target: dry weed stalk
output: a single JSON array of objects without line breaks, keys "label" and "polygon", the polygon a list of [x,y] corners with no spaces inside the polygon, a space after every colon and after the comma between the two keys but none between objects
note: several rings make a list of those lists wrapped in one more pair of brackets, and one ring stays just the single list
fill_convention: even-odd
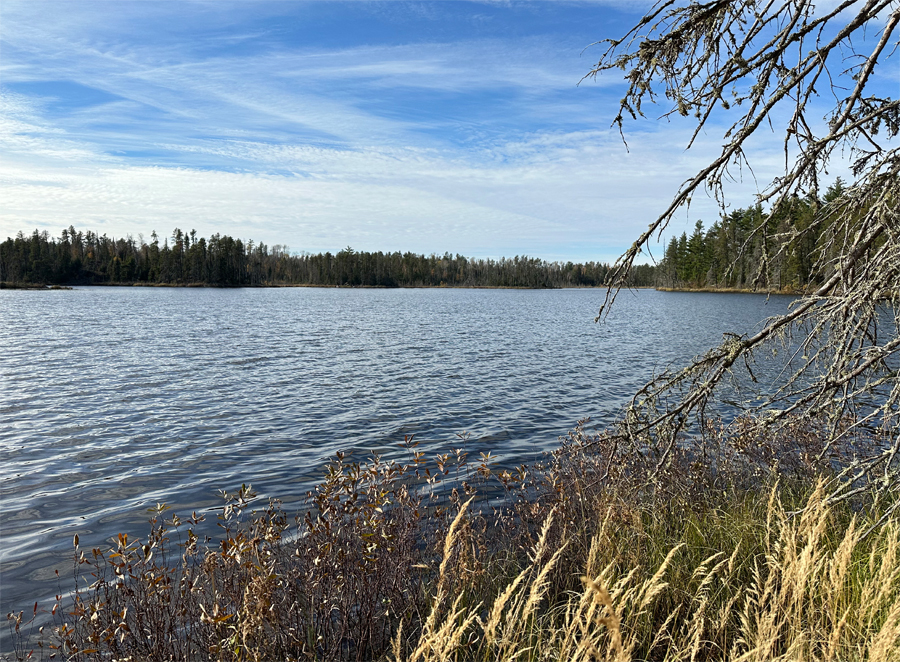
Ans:
[{"label": "dry weed stalk", "polygon": [[610,546],[608,528],[602,527],[594,537],[582,580],[583,590],[570,594],[561,607],[533,610],[534,596],[543,594],[543,579],[558,560],[560,551],[542,563],[537,549],[530,566],[512,579],[491,605],[487,620],[480,619],[481,604],[466,612],[459,609],[459,598],[445,614],[436,601],[429,619],[433,623],[410,657],[402,657],[399,645],[394,648],[395,661],[480,660],[554,660],[623,662],[650,659],[662,662],[716,660],[743,662],[852,660],[881,662],[900,659],[900,523],[894,518],[867,538],[854,518],[841,535],[834,521],[835,517],[821,480],[798,517],[788,513],[776,498],[779,487],[773,489],[765,518],[772,525],[764,544],[749,561],[753,571],[743,569],[741,545],[709,555],[690,571],[689,594],[681,594],[677,608],[648,620],[644,617],[661,604],[672,604],[668,575],[678,570],[684,545],[673,546],[657,568],[622,568],[623,550]]}]

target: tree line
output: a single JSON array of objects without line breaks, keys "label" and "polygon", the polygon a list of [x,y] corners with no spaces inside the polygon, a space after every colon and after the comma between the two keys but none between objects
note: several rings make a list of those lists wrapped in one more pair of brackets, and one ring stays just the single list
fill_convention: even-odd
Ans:
[{"label": "tree line", "polygon": [[[241,240],[216,233],[207,239],[176,228],[168,238],[151,233],[149,243],[142,237],[113,238],[69,227],[57,238],[36,230],[29,236],[21,232],[0,244],[0,282],[31,284],[147,284],[235,286],[265,286],[288,285],[380,287],[428,287],[432,286],[552,288],[605,286],[613,273],[609,264],[600,262],[552,262],[525,256],[495,259],[476,259],[448,253],[426,255],[409,252],[364,252],[348,247],[336,253],[292,254],[285,245]],[[839,177],[820,199],[817,195],[797,196],[770,214],[759,205],[733,210],[706,229],[699,219],[692,233],[672,237],[659,264],[631,266],[627,285],[638,287],[795,290],[818,284],[827,276],[816,264],[827,255],[831,225],[823,221],[822,207],[840,198],[846,187]]]},{"label": "tree line", "polygon": [[840,198],[846,188],[839,177],[821,199],[816,195],[796,196],[785,205],[781,205],[776,213],[766,213],[760,205],[734,210],[705,230],[702,221],[697,221],[692,233],[671,238],[656,273],[656,286],[675,288],[714,288],[796,290],[822,283],[827,274],[816,267],[817,261],[826,256],[831,227],[820,212],[825,205]]},{"label": "tree line", "polygon": [[[38,284],[148,284],[236,286],[264,286],[287,285],[394,287],[441,286],[550,288],[605,285],[611,266],[600,262],[551,262],[525,256],[497,259],[474,259],[448,253],[425,255],[408,252],[389,253],[357,251],[348,247],[336,253],[291,254],[286,246],[237,239],[216,233],[207,239],[176,228],[169,237],[160,238],[156,232],[151,233],[149,242],[129,236],[116,239],[90,231],[80,231],[70,226],[57,238],[36,230],[28,237],[22,232],[0,244],[0,282]],[[631,286],[652,286],[655,282],[655,266],[639,265],[632,269]]]}]

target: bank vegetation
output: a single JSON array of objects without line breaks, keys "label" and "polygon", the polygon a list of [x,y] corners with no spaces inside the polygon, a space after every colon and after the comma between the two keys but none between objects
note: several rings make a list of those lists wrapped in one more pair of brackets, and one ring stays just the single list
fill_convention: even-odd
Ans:
[{"label": "bank vegetation", "polygon": [[[8,616],[16,649],[8,659],[131,660],[693,660],[900,660],[900,521],[895,514],[896,496],[831,502],[827,497],[832,464],[847,459],[855,444],[879,442],[856,431],[840,447],[822,448],[820,429],[800,419],[781,438],[758,437],[747,420],[709,428],[703,436],[680,446],[664,476],[648,482],[657,461],[653,454],[635,454],[614,435],[591,432],[581,423],[541,466],[499,469],[489,454],[470,460],[463,451],[433,457],[407,438],[405,462],[335,456],[299,516],[285,514],[277,501],[254,505],[255,494],[248,485],[226,495],[216,514],[174,513],[161,504],[153,510],[147,531],[121,534],[111,545],[84,550],[75,536],[73,573],[57,602]],[[219,533],[208,538],[204,517],[215,518]]]}]

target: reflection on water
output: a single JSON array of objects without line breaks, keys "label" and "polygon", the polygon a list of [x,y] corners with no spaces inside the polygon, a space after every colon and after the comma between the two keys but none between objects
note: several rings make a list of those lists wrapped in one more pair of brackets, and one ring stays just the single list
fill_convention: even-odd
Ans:
[{"label": "reflection on water", "polygon": [[405,435],[415,434],[428,456],[461,444],[455,433],[469,431],[468,451],[491,450],[509,465],[527,462],[552,446],[579,418],[590,416],[601,425],[611,422],[616,411],[655,370],[682,363],[719,341],[724,331],[749,331],[767,316],[784,312],[791,298],[748,295],[622,292],[612,315],[604,325],[592,322],[604,294],[597,291],[82,288],[54,292],[0,291],[0,480],[2,614],[56,592],[55,568],[70,572],[71,538],[76,531],[87,549],[125,530],[139,536],[146,529],[146,509],[161,501],[186,512],[218,505],[217,491],[251,483],[262,496],[278,496],[294,507],[320,473],[322,460],[338,450],[355,449],[358,460],[373,450],[392,456]]}]

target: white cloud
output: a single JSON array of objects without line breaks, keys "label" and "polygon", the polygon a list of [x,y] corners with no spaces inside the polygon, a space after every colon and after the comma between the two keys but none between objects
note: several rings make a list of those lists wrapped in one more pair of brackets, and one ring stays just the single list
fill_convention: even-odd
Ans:
[{"label": "white cloud", "polygon": [[[5,92],[0,99],[0,238],[37,227],[55,233],[71,223],[117,236],[192,227],[203,235],[220,232],[311,251],[335,250],[348,244],[362,250],[452,251],[476,256],[528,254],[546,258],[613,259],[665,208],[679,185],[719,151],[718,139],[703,136],[688,153],[686,125],[638,122],[627,128],[630,154],[614,131],[603,128],[620,82],[614,75],[575,88],[590,61],[547,37],[481,38],[343,47],[273,45],[244,52],[197,55],[190,45],[170,39],[161,42],[131,41],[140,13],[163,14],[172,10],[166,3],[128,4],[101,29],[95,25],[99,5],[86,8],[39,21],[4,9],[4,84],[64,79],[106,93],[101,102],[60,109],[52,100]],[[777,137],[763,135],[750,157],[761,182],[768,182],[784,168]],[[688,229],[698,217],[710,222],[718,216],[716,206],[701,195],[669,231]],[[213,11],[208,18],[226,25],[218,41],[253,44],[267,31],[238,29]],[[751,180],[731,187],[735,206],[749,205],[756,187]],[[188,4],[190,11],[210,12],[209,5]]]},{"label": "white cloud", "polygon": [[[629,154],[613,132],[590,131],[558,134],[543,133],[476,151],[372,145],[345,149],[223,140],[200,141],[188,148],[196,153],[247,166],[240,172],[135,166],[102,155],[67,166],[13,155],[0,165],[4,199],[0,227],[7,234],[36,227],[56,233],[70,222],[111,234],[146,233],[151,229],[167,234],[172,228],[196,229],[203,235],[220,232],[273,243],[287,243],[295,250],[335,250],[347,244],[365,250],[451,251],[471,255],[529,254],[547,258],[613,259],[658,212],[681,182],[704,162],[712,145],[699,144],[696,152],[678,153],[684,134],[657,135],[654,141],[638,140]],[[715,218],[714,205],[699,199],[693,213]],[[777,153],[763,169],[777,168]]]}]

